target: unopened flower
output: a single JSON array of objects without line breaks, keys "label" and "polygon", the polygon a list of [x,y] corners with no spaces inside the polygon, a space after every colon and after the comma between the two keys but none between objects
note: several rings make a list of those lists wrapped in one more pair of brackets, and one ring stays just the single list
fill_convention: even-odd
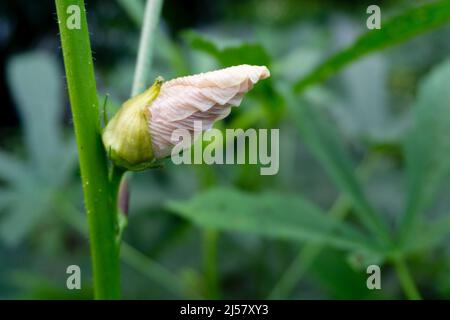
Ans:
[{"label": "unopened flower", "polygon": [[232,106],[238,106],[241,102],[243,95],[251,89],[255,83],[270,76],[269,70],[264,66],[239,65],[215,71],[178,78],[163,83],[162,79],[157,79],[153,85],[147,91],[128,100],[111,120],[106,127],[103,134],[103,142],[110,157],[115,164],[131,170],[141,170],[151,166],[156,160],[169,156],[173,147],[179,142],[172,139],[172,132],[178,129],[185,129],[192,133],[194,132],[194,122],[202,122],[202,130],[209,130],[215,121],[225,118],[230,112]]}]

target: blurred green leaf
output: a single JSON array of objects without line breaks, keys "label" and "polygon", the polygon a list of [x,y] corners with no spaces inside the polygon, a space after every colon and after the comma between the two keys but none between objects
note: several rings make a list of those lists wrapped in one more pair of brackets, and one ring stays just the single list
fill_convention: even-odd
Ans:
[{"label": "blurred green leaf", "polygon": [[404,148],[406,163],[406,169],[408,181],[408,193],[406,203],[405,215],[401,226],[404,237],[408,237],[408,233],[414,228],[426,208],[434,198],[442,180],[448,173],[450,169],[450,91],[448,87],[450,80],[450,59],[446,61],[437,67],[424,79],[419,88],[417,101],[412,109],[413,115],[413,123],[410,132],[405,141]]},{"label": "blurred green leaf", "polygon": [[14,192],[8,189],[6,189],[0,188],[0,210],[3,210],[7,208],[12,205],[13,202],[16,198],[16,196]]},{"label": "blurred green leaf", "polygon": [[21,115],[26,150],[26,161],[12,154],[0,149],[0,178],[6,183],[3,194],[14,194],[14,197],[0,197],[0,206],[2,210],[2,216],[0,222],[0,237],[10,245],[14,245],[21,241],[33,227],[39,223],[45,215],[54,210],[53,205],[55,195],[63,192],[76,165],[76,146],[74,137],[64,138],[61,122],[62,110],[62,76],[55,58],[43,52],[36,51],[13,57],[8,63],[7,67],[9,83]]},{"label": "blurred green leaf", "polygon": [[16,244],[39,222],[42,217],[49,210],[49,204],[51,201],[52,194],[47,190],[40,190],[37,192],[36,190],[42,187],[38,185],[34,186],[28,185],[20,190],[20,195],[17,196],[10,206],[5,217],[1,220],[0,229],[0,234],[5,241],[10,244]]},{"label": "blurred green leaf", "polygon": [[[387,67],[386,61],[383,57],[376,55],[366,59],[361,60],[346,68],[340,75],[339,80],[344,92],[344,99],[330,106],[330,110],[341,124],[340,127],[346,130],[350,135],[373,139],[380,141],[385,141],[391,134],[392,128],[392,116],[389,111],[388,107],[387,82]],[[371,75],[370,80],[366,78],[369,73]]]},{"label": "blurred green leaf", "polygon": [[23,160],[12,154],[0,150],[0,179],[10,184],[20,184],[24,181],[27,181],[30,173],[28,170],[27,164]]},{"label": "blurred green leaf", "polygon": [[118,4],[125,10],[128,15],[139,28],[142,24],[144,8],[145,8],[144,3],[142,0],[117,0]]},{"label": "blurred green leaf", "polygon": [[17,104],[23,124],[26,144],[31,162],[37,167],[45,170],[44,174],[49,174],[53,169],[53,165],[58,159],[57,154],[61,151],[57,149],[61,144],[61,119],[63,108],[61,108],[62,96],[62,79],[56,61],[49,55],[42,52],[33,52],[14,57],[8,63],[7,71],[9,83],[15,100]]},{"label": "blurred green leaf", "polygon": [[231,46],[221,47],[212,40],[193,31],[184,32],[184,37],[192,48],[198,50],[205,52],[216,58],[224,67],[226,67],[243,64],[271,66],[271,58],[262,45],[255,43],[247,43],[245,42]]},{"label": "blurred green leaf", "polygon": [[440,244],[445,246],[446,244],[444,240],[449,237],[450,233],[450,215],[446,215],[446,216],[435,219],[436,220],[429,223],[425,223],[419,227],[417,232],[414,233],[414,241],[407,241],[402,248],[404,252],[412,252],[416,251],[429,249],[434,247]]},{"label": "blurred green leaf", "polygon": [[21,291],[20,295],[17,299],[46,300],[75,300],[79,299],[84,300],[88,300],[93,298],[93,289],[89,282],[83,282],[81,285],[82,290],[68,290],[65,284],[64,278],[57,281],[45,278],[38,274],[31,273],[27,270],[21,270],[12,272],[9,276],[9,282],[15,287],[19,288]]},{"label": "blurred green leaf", "polygon": [[368,239],[350,226],[324,214],[321,210],[305,199],[298,196],[274,193],[250,194],[227,188],[214,188],[199,194],[190,200],[169,202],[168,208],[176,213],[205,228],[253,233],[264,236],[301,241],[308,240],[313,242],[324,243],[340,248],[367,251],[375,250]]},{"label": "blurred green leaf", "polygon": [[294,83],[298,79],[304,76],[313,70],[321,61],[323,57],[323,51],[318,49],[303,45],[300,47],[296,48],[277,59],[274,59],[272,69],[273,73],[277,75],[277,80],[281,79]]},{"label": "blurred green leaf", "polygon": [[322,82],[342,69],[350,63],[370,53],[405,41],[419,34],[440,26],[450,21],[450,0],[445,0],[426,4],[422,6],[413,8],[383,23],[381,29],[371,30],[361,36],[349,47],[339,52],[328,59],[313,70],[307,75],[295,83],[294,90],[298,92],[302,91],[307,87],[316,83]]},{"label": "blurred green leaf", "polygon": [[367,275],[364,267],[364,270],[355,270],[345,261],[347,258],[344,253],[336,251],[330,248],[323,252],[322,252],[311,268],[311,272],[315,280],[319,282],[321,287],[325,288],[334,299],[373,299],[378,297],[381,298],[383,293],[381,290],[368,290],[366,285]]},{"label": "blurred green leaf", "polygon": [[295,121],[300,131],[303,141],[323,166],[338,187],[353,203],[356,209],[356,212],[364,225],[376,235],[386,244],[388,240],[388,236],[385,225],[369,203],[355,174],[355,168],[342,143],[336,130],[330,121],[325,121],[324,114],[321,114],[318,108],[314,108],[304,99],[297,99],[287,91],[286,96]]}]

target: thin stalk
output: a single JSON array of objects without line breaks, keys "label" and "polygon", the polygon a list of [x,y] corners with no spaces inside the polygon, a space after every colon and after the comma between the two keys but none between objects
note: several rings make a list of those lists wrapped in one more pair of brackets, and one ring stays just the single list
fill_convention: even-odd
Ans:
[{"label": "thin stalk", "polygon": [[[218,255],[217,248],[220,235],[218,230],[206,228],[202,230],[202,246],[203,282],[205,293],[205,297],[208,299],[220,299],[220,284],[218,268]],[[200,182],[200,186],[203,191],[217,184],[217,178],[214,170],[209,165],[202,165],[200,166],[195,166],[197,176]]]},{"label": "thin stalk", "polygon": [[219,235],[219,231],[211,229],[207,229],[203,231],[203,265],[205,285],[206,299],[219,299],[220,295],[219,290],[219,279],[217,261],[217,246]]},{"label": "thin stalk", "polygon": [[146,87],[153,53],[155,34],[155,30],[158,24],[160,14],[163,0],[147,0],[140,39],[139,48],[133,83],[131,94],[132,97],[143,91]]},{"label": "thin stalk", "polygon": [[[116,235],[116,205],[111,197],[112,191],[108,176],[108,161],[101,140],[100,120],[94,72],[84,0],[55,0],[68,88],[77,144],[86,210],[88,218],[91,252],[93,268],[94,292],[96,299],[120,299],[120,277],[118,249],[115,239]],[[79,28],[77,26],[77,17],[81,18]]]},{"label": "thin stalk", "polygon": [[[140,25],[143,20],[142,32],[141,32],[139,46],[135,69],[134,77],[131,92],[131,97],[143,92],[146,87],[152,59],[153,55],[154,41],[156,32],[156,28],[158,24],[162,6],[163,0],[147,0],[143,18],[139,13],[141,2],[135,1],[120,0],[119,2],[122,6],[132,18],[134,22]],[[118,185],[118,189],[128,189],[127,176],[121,180],[121,184]],[[124,192],[128,194],[128,190]]]},{"label": "thin stalk", "polygon": [[[131,92],[131,97],[143,92],[146,87],[152,59],[153,55],[154,41],[156,32],[156,28],[158,24],[162,6],[163,0],[147,0],[144,15],[143,17],[139,15],[140,2],[134,1],[120,0],[119,2],[133,20],[133,21],[139,25],[143,22],[139,45],[138,53]],[[125,185],[127,178],[123,178],[122,185],[118,187],[128,188],[128,184]]]},{"label": "thin stalk", "polygon": [[[180,75],[184,75],[189,74],[189,68],[187,65],[178,45],[172,41],[165,33],[157,30],[156,33],[159,42],[158,46],[162,48],[166,51],[167,57],[173,70],[176,74]],[[117,0],[118,3],[124,10],[137,27],[140,28],[142,24],[143,17],[142,13],[145,11],[144,2],[140,1],[132,0]]]},{"label": "thin stalk", "polygon": [[[142,92],[146,87],[152,59],[154,44],[155,34],[159,19],[163,0],[147,0],[143,19],[139,14],[139,3],[122,0],[119,2],[127,11],[136,23],[139,23],[143,20],[143,24],[141,33],[137,58],[131,94],[132,97]],[[136,269],[153,279],[157,279],[161,284],[167,288],[171,288],[172,292],[179,296],[182,296],[182,288],[175,277],[158,264],[150,260],[144,255],[125,243],[121,243],[121,257]],[[117,191],[123,189],[128,189],[127,178],[123,176],[123,172],[117,174],[117,168],[113,167],[111,179],[117,188],[115,200],[117,204]],[[119,230],[120,235],[123,230]],[[120,246],[120,236],[118,242]],[[126,190],[127,195],[128,197],[128,190]]]},{"label": "thin stalk", "polygon": [[393,258],[393,263],[399,280],[406,297],[411,300],[421,300],[422,298],[413,278],[410,273],[408,268],[403,258],[399,257]]},{"label": "thin stalk", "polygon": [[[146,87],[152,59],[153,55],[154,41],[163,1],[161,0],[147,0],[143,18],[140,14],[140,2],[134,1],[120,0],[119,2],[133,19],[135,23],[139,25],[143,22],[142,26],[133,82],[131,93],[131,97],[143,92]],[[152,274],[153,267],[147,271],[141,262],[145,260],[143,255],[134,250],[133,248],[124,243],[122,249],[121,255],[129,257],[136,268],[140,268],[141,271],[146,274]],[[127,177],[119,180],[118,189],[123,189],[127,197],[129,196]],[[167,280],[166,283],[170,283],[168,274],[165,278],[163,272],[161,281]]]}]

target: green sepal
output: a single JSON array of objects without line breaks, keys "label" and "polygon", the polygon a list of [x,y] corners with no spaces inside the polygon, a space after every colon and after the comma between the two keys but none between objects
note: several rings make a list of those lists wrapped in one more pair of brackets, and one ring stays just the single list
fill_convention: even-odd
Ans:
[{"label": "green sepal", "polygon": [[148,107],[156,99],[159,94],[163,79],[159,76],[150,88],[144,92],[126,101],[106,126],[103,132],[102,137],[103,143],[107,152],[108,156],[115,165],[131,171],[140,171],[160,165],[158,160],[154,157],[149,126],[150,115]]}]

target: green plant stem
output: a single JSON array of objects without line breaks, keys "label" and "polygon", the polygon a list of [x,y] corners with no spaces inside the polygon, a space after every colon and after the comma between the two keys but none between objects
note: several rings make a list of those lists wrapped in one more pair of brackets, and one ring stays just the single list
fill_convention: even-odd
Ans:
[{"label": "green plant stem", "polygon": [[[220,290],[218,266],[218,258],[217,247],[220,234],[218,230],[206,228],[202,230],[202,247],[203,269],[203,280],[206,299],[220,299]],[[195,166],[197,176],[200,182],[201,189],[205,190],[217,184],[217,179],[215,171],[209,165],[203,165],[199,166]]]},{"label": "green plant stem", "polygon": [[158,24],[160,14],[163,0],[147,0],[143,21],[143,24],[140,39],[139,48],[133,83],[131,94],[132,97],[143,91],[146,87],[153,53],[155,34],[155,30]]},{"label": "green plant stem", "polygon": [[[139,14],[141,5],[139,1],[120,0],[119,3],[127,12],[132,18],[134,22],[140,25],[143,20],[143,22],[139,45],[138,53],[131,92],[131,97],[143,92],[146,87],[152,59],[153,55],[154,41],[157,27],[161,11],[163,0],[147,0],[143,17]],[[126,176],[122,181],[122,183],[126,183]],[[119,183],[118,188],[120,189],[121,185]]]},{"label": "green plant stem", "polygon": [[[116,205],[111,199],[111,186],[109,182],[107,160],[101,140],[101,133],[96,86],[84,1],[80,0],[56,0],[56,7],[69,94],[77,142],[81,174],[86,210],[88,218],[94,283],[94,293],[96,299],[120,299],[120,277],[118,248],[115,241],[116,233]],[[68,10],[69,6],[74,6],[80,10],[80,28],[69,29],[67,25],[68,19],[75,12]]]},{"label": "green plant stem", "polygon": [[[156,34],[158,38],[158,46],[162,48],[163,51],[165,51],[166,57],[170,62],[172,68],[175,73],[181,75],[185,75],[189,74],[189,68],[180,50],[179,46],[175,43],[163,32],[157,30]],[[143,17],[142,13],[146,10],[143,1],[129,0],[117,0],[118,3],[124,10],[137,27],[140,28],[142,24]]]},{"label": "green plant stem", "polygon": [[415,283],[403,258],[399,257],[393,258],[393,263],[398,277],[404,292],[407,298],[411,300],[421,300],[422,298],[420,293]]},{"label": "green plant stem", "polygon": [[[135,69],[133,82],[131,92],[131,97],[143,92],[146,87],[152,59],[153,55],[154,41],[157,27],[161,11],[163,0],[147,0],[143,17],[139,15],[141,3],[137,1],[120,0],[119,3],[127,12],[134,22],[140,25],[143,20],[143,23],[141,32],[138,52]],[[125,178],[121,181],[125,183]]]},{"label": "green plant stem", "polygon": [[219,233],[217,230],[209,229],[203,230],[203,263],[206,294],[206,299],[219,299],[220,295],[219,290],[219,279],[217,261],[217,248]]}]

